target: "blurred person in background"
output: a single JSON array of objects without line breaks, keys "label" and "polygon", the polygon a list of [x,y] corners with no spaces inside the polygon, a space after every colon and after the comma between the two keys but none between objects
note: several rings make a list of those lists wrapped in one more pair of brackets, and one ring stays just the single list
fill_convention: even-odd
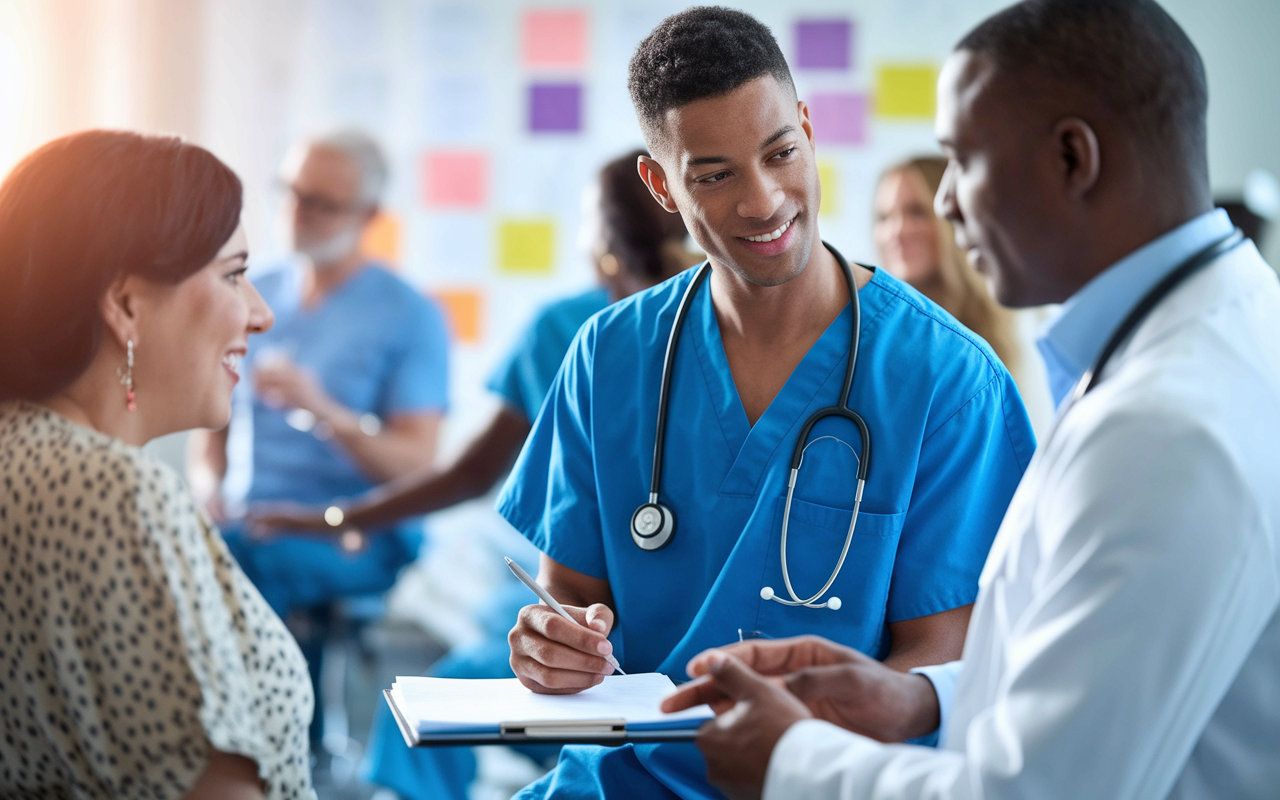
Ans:
[{"label": "blurred person in background", "polygon": [[976,271],[956,244],[953,225],[934,213],[934,199],[946,168],[946,159],[938,156],[925,156],[909,159],[891,167],[879,178],[874,197],[874,239],[881,265],[896,277],[909,284],[950,313],[960,322],[986,341],[1021,385],[1020,354],[1016,337],[1014,312],[999,305],[991,295],[984,278]]},{"label": "blurred person in background", "polygon": [[225,427],[249,338],[271,329],[272,312],[245,276],[247,242],[240,221],[243,187],[233,172],[207,151],[178,139],[95,129],[52,141],[25,158],[0,186],[0,454],[0,558],[3,562],[0,713],[0,797],[310,799],[306,727],[313,708],[303,657],[286,628],[238,566],[176,473],[139,449],[149,440],[193,427]]},{"label": "blurred person in background", "polygon": [[[235,410],[230,427],[191,439],[191,482],[215,517],[225,513],[226,486],[247,485],[246,502],[281,501],[328,503],[332,498],[357,496],[378,484],[420,470],[433,462],[440,423],[447,404],[448,339],[442,314],[432,302],[361,250],[361,236],[375,217],[389,176],[379,145],[361,132],[341,131],[304,142],[291,150],[283,165],[293,246],[300,258],[262,275],[256,283],[276,316],[276,326],[249,350],[250,380],[234,397]],[[386,534],[341,542],[284,533],[268,541],[255,540],[238,527],[227,527],[227,540],[239,562],[277,613],[289,619],[317,683],[335,600],[379,595],[392,586],[400,570],[417,557],[422,539],[421,523],[409,519],[380,531]],[[318,744],[323,724],[319,707],[312,724],[312,744]]]},{"label": "blurred person in background", "polygon": [[[595,265],[599,285],[585,293],[549,304],[538,315],[489,380],[488,388],[500,397],[503,404],[452,464],[389,483],[341,506],[339,527],[325,521],[325,508],[272,504],[250,509],[249,519],[265,536],[279,530],[307,529],[335,536],[349,528],[376,530],[400,518],[436,511],[485,494],[507,473],[519,452],[574,336],[587,319],[613,302],[654,285],[699,262],[701,257],[687,249],[687,232],[680,216],[666,213],[651,199],[636,170],[637,159],[648,154],[638,149],[606,164],[583,200],[587,223],[582,241]],[[471,748],[408,749],[390,712],[380,702],[367,760],[367,779],[414,800],[465,798],[478,769]],[[431,675],[456,678],[511,677],[507,633],[531,594],[507,573],[504,583],[479,614],[486,634],[478,644],[452,652],[432,667]],[[521,749],[536,761],[554,757],[559,748],[551,745]]]}]

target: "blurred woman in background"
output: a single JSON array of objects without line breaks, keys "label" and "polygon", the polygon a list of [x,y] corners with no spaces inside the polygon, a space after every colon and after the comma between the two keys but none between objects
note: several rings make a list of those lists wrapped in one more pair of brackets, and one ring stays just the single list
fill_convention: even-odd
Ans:
[{"label": "blurred woman in background", "polygon": [[7,669],[0,688],[0,797],[312,798],[306,730],[313,710],[304,660],[293,639],[235,563],[175,472],[138,449],[151,439],[186,429],[223,427],[229,419],[231,394],[249,336],[271,328],[273,315],[244,274],[248,248],[240,221],[243,188],[233,172],[207,151],[174,138],[91,130],[50,142],[24,159],[0,185],[0,520],[0,616],[5,619],[0,661]]},{"label": "blurred woman in background", "polygon": [[904,161],[886,170],[878,182],[874,198],[874,238],[881,266],[945,309],[964,325],[985,339],[1020,384],[1020,356],[1015,330],[1013,312],[1000,306],[992,297],[984,279],[970,264],[955,242],[954,230],[950,222],[934,215],[933,201],[946,168],[946,158],[925,156]]}]

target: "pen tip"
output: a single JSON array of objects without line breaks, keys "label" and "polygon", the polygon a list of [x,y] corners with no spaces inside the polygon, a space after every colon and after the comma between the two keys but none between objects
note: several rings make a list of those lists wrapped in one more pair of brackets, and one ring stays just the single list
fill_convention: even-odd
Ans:
[{"label": "pen tip", "polygon": [[507,557],[504,556],[504,561],[510,566],[513,562],[511,558]]}]

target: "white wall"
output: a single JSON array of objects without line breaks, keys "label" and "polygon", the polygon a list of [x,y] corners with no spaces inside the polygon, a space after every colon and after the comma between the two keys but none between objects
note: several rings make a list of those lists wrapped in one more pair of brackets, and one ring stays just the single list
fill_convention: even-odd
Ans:
[{"label": "white wall", "polygon": [[[492,407],[482,381],[539,304],[590,283],[590,270],[574,246],[579,193],[602,161],[641,142],[625,93],[625,66],[633,46],[662,16],[685,5],[674,0],[580,0],[551,6],[586,9],[590,20],[588,67],[577,72],[587,85],[587,125],[580,137],[533,137],[522,131],[522,90],[531,73],[518,59],[520,13],[547,3],[504,0],[9,0],[0,4],[0,32],[10,36],[26,65],[26,97],[14,128],[0,112],[0,129],[10,126],[16,146],[0,154],[0,166],[49,137],[78,128],[100,124],[179,131],[211,147],[242,175],[247,189],[246,221],[258,260],[282,250],[272,185],[277,162],[293,138],[342,122],[361,122],[385,140],[397,171],[388,205],[405,219],[404,275],[424,288],[473,286],[486,294],[486,326],[480,342],[455,346],[452,416],[445,443],[457,443]],[[1209,149],[1214,191],[1238,192],[1246,172],[1261,165],[1280,175],[1280,47],[1280,3],[1273,0],[1169,0],[1166,4],[1202,51],[1210,81]],[[736,4],[771,24],[789,56],[793,48],[792,23],[802,17],[848,16],[856,22],[855,67],[844,73],[796,72],[800,90],[872,89],[874,65],[887,60],[940,61],[965,30],[1004,4],[996,0],[808,0],[783,4],[754,0]],[[870,188],[880,168],[904,155],[933,148],[928,123],[877,122],[865,147],[823,147],[820,154],[838,166],[840,214],[820,220],[825,236],[854,259],[874,260],[869,238]],[[483,148],[492,154],[494,182],[490,207],[480,212],[441,216],[419,203],[418,160],[425,148],[459,145]],[[512,278],[493,268],[492,224],[502,213],[550,213],[559,223],[556,269],[545,278]],[[429,86],[441,75],[473,79],[487,90],[477,121],[433,116]],[[433,259],[443,235],[476,255],[469,267],[443,269]],[[432,34],[458,10],[478,24],[464,44]],[[1280,230],[1274,230],[1266,251],[1273,263],[1280,263]]]}]

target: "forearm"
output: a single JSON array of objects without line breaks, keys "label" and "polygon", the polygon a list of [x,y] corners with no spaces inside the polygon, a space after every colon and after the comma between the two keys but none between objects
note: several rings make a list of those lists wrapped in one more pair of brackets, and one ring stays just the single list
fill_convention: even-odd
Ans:
[{"label": "forearm", "polygon": [[972,605],[966,605],[933,615],[890,624],[890,652],[883,662],[886,666],[905,672],[917,667],[948,663],[961,658]]},{"label": "forearm", "polygon": [[613,608],[613,597],[608,581],[594,578],[570,569],[556,562],[544,553],[540,560],[540,567],[537,580],[561,605],[570,605],[584,608],[597,603]]},{"label": "forearm", "polygon": [[319,425],[323,425],[331,437],[331,442],[341,448],[371,480],[382,483],[420,472],[433,465],[437,439],[435,425],[428,433],[418,430],[401,430],[384,420],[379,429],[369,429],[367,418],[362,428],[362,415],[334,401],[329,401],[317,415]]},{"label": "forearm", "polygon": [[442,470],[421,470],[373,490],[351,504],[346,510],[346,522],[361,528],[379,527],[405,517],[429,513],[481,496],[490,490],[508,470],[531,426],[521,413],[505,407],[496,413],[489,423],[454,462]]}]

